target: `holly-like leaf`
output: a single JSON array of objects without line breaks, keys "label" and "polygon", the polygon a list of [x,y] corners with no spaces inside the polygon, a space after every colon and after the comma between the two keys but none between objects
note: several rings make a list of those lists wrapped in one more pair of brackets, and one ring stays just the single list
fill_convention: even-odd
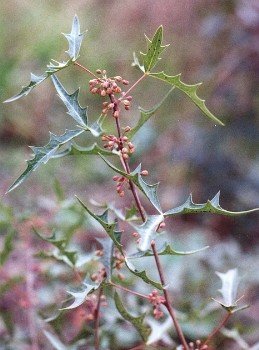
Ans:
[{"label": "holly-like leaf", "polygon": [[122,246],[120,242],[121,231],[116,230],[116,226],[117,226],[115,222],[111,223],[108,222],[108,210],[105,210],[103,214],[99,215],[94,214],[78,197],[76,197],[82,206],[88,213],[91,216],[98,222],[99,222],[109,236],[112,240],[117,248],[122,252]]},{"label": "holly-like leaf", "polygon": [[220,192],[218,192],[214,198],[210,200],[207,201],[207,203],[199,204],[194,203],[192,199],[192,195],[190,195],[184,204],[175,208],[172,209],[164,213],[164,217],[172,216],[182,214],[184,214],[206,212],[223,215],[228,216],[236,216],[251,213],[259,210],[259,208],[257,208],[245,211],[236,212],[228,211],[222,208],[219,203]]},{"label": "holly-like leaf", "polygon": [[68,34],[63,33],[63,34],[66,38],[68,41],[69,45],[69,49],[66,51],[71,59],[74,61],[79,57],[79,54],[81,46],[84,37],[85,31],[84,33],[80,33],[80,25],[79,20],[77,15],[75,15],[73,20],[71,32],[72,33]]},{"label": "holly-like leaf", "polygon": [[131,226],[133,226],[135,231],[139,234],[139,238],[138,249],[143,252],[145,252],[150,249],[151,243],[151,241],[156,239],[158,235],[159,235],[157,231],[158,231],[160,223],[163,222],[164,218],[163,215],[149,215],[147,216],[146,217],[146,221],[141,225],[131,224]]},{"label": "holly-like leaf", "polygon": [[128,269],[135,275],[143,280],[144,282],[153,286],[157,289],[162,290],[163,288],[163,286],[161,284],[161,283],[155,281],[148,277],[148,276],[145,270],[141,271],[140,272],[126,256],[125,258],[125,264]]},{"label": "holly-like leaf", "polygon": [[36,147],[32,146],[31,148],[35,155],[33,159],[27,161],[27,168],[22,174],[10,187],[7,193],[13,190],[26,180],[32,172],[36,170],[40,165],[45,164],[52,158],[61,146],[70,141],[84,132],[84,130],[76,129],[78,130],[66,130],[64,134],[58,136],[50,132],[50,140],[48,144],[44,146],[40,147]]},{"label": "holly-like leaf", "polygon": [[149,73],[152,69],[157,63],[160,58],[159,56],[168,45],[162,45],[163,37],[163,26],[160,26],[156,31],[151,41],[146,35],[145,35],[147,42],[147,53],[140,53],[145,57],[143,58],[144,68],[146,73]]},{"label": "holly-like leaf", "polygon": [[91,284],[83,283],[80,290],[71,290],[67,291],[67,293],[74,297],[74,301],[70,306],[62,308],[62,310],[74,309],[75,308],[83,304],[85,301],[88,295],[94,291],[99,288],[100,285],[98,284]]},{"label": "holly-like leaf", "polygon": [[0,251],[0,266],[2,266],[8,258],[13,249],[13,241],[15,233],[15,231],[11,230],[12,231],[8,232],[4,239],[2,251]]},{"label": "holly-like leaf", "polygon": [[145,314],[143,314],[137,317],[131,315],[124,306],[117,292],[115,290],[114,297],[114,301],[117,309],[122,317],[133,325],[136,329],[140,335],[144,342],[146,342],[150,333],[150,328],[146,325],[144,323]]},{"label": "holly-like leaf", "polygon": [[141,163],[132,173],[128,174],[121,170],[117,168],[100,154],[100,156],[111,169],[120,174],[126,178],[132,181],[146,196],[152,204],[160,213],[162,212],[160,204],[157,193],[157,191],[159,183],[153,184],[151,185],[146,183],[143,179],[141,175]]},{"label": "holly-like leaf", "polygon": [[248,305],[245,305],[240,307],[236,304],[240,299],[241,298],[237,299],[238,287],[240,279],[238,275],[238,273],[237,269],[233,269],[229,270],[225,273],[216,272],[216,273],[221,280],[222,284],[222,286],[219,290],[222,296],[222,301],[220,301],[213,299],[216,301],[229,312],[233,313],[233,312],[244,309],[248,307]]},{"label": "holly-like leaf", "polygon": [[108,237],[106,236],[105,238],[101,238],[95,239],[102,245],[103,249],[103,255],[101,256],[99,261],[104,265],[106,273],[107,280],[109,281],[111,280],[112,272],[113,253],[114,249],[114,244],[112,240]]},{"label": "holly-like leaf", "polygon": [[[190,255],[197,253],[209,248],[209,246],[206,246],[202,248],[194,250],[186,251],[182,251],[174,250],[170,244],[169,243],[165,243],[161,249],[158,249],[157,254],[160,255],[175,255],[179,256]],[[140,251],[129,256],[128,255],[129,260],[131,258],[139,258],[152,256],[154,255],[152,250],[150,249],[146,251]]]},{"label": "holly-like leaf", "polygon": [[221,125],[225,125],[219,119],[212,114],[206,106],[205,104],[205,100],[201,99],[197,94],[197,90],[201,83],[190,85],[183,83],[180,78],[181,78],[181,74],[175,75],[176,76],[171,76],[167,75],[162,71],[163,72],[155,73],[151,73],[149,74],[150,76],[168,83],[174,86],[186,94],[197,106],[201,111],[215,123]]},{"label": "holly-like leaf", "polygon": [[127,134],[128,137],[131,138],[135,135],[140,128],[149,120],[151,116],[155,114],[155,113],[160,107],[170,94],[175,87],[173,86],[163,98],[160,102],[150,109],[148,110],[142,109],[144,108],[139,107],[140,113],[140,117],[138,121],[136,126],[132,128],[131,129]]},{"label": "holly-like leaf", "polygon": [[57,233],[55,231],[50,237],[46,237],[41,234],[34,227],[33,229],[34,233],[41,239],[47,242],[52,244],[53,246],[57,248],[57,249],[52,251],[52,252],[44,254],[41,253],[40,257],[45,257],[45,258],[49,257],[54,258],[57,260],[65,262],[68,266],[72,267],[76,266],[77,260],[77,252],[75,251],[71,251],[71,250],[67,248],[68,242],[68,240],[63,238],[58,237]]},{"label": "holly-like leaf", "polygon": [[112,151],[109,151],[100,147],[97,143],[95,143],[91,146],[87,147],[81,147],[74,142],[68,146],[68,148],[54,155],[53,158],[57,158],[69,155],[97,155],[101,154],[107,156],[112,156],[116,155],[116,153]]},{"label": "holly-like leaf", "polygon": [[55,75],[54,74],[51,78],[58,94],[58,95],[63,102],[66,106],[68,110],[68,114],[82,127],[88,129],[88,123],[87,108],[82,108],[79,103],[78,100],[79,89],[74,92],[74,93],[70,94],[69,95],[63,86]]},{"label": "holly-like leaf", "polygon": [[65,62],[60,63],[53,60],[47,65],[47,69],[45,73],[39,76],[32,73],[31,74],[30,81],[28,85],[27,86],[23,86],[21,91],[19,93],[4,101],[4,103],[7,103],[12,102],[20,98],[29,94],[32,90],[34,88],[40,84],[53,74],[69,66],[72,62],[72,60],[69,60]]}]

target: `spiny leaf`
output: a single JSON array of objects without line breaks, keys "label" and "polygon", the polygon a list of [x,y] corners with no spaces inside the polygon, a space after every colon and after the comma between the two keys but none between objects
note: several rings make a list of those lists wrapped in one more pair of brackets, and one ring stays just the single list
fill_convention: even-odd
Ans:
[{"label": "spiny leaf", "polygon": [[173,86],[163,98],[160,102],[150,109],[148,110],[142,109],[144,108],[139,107],[140,113],[140,117],[136,126],[131,129],[127,134],[128,137],[131,138],[136,134],[138,130],[142,127],[159,108],[167,98],[175,87]]},{"label": "spiny leaf", "polygon": [[74,301],[70,306],[62,308],[62,310],[73,309],[83,304],[90,293],[99,288],[100,285],[99,284],[95,284],[95,285],[83,283],[80,290],[71,290],[66,292],[74,297]]},{"label": "spiny leaf", "polygon": [[85,128],[88,128],[88,123],[87,108],[82,108],[79,103],[78,100],[79,89],[74,92],[74,93],[70,94],[69,95],[63,86],[55,75],[54,74],[51,78],[58,94],[58,95],[63,102],[66,106],[68,110],[68,114],[81,126]]},{"label": "spiny leaf", "polygon": [[10,233],[9,231],[5,237],[2,250],[0,253],[0,266],[2,266],[8,258],[13,249],[13,241],[15,233],[15,231],[11,230]]},{"label": "spiny leaf", "polygon": [[103,249],[103,254],[100,259],[100,262],[104,265],[106,273],[107,279],[109,281],[111,280],[112,272],[113,253],[114,249],[114,244],[112,240],[108,237],[107,236],[104,238],[96,238],[97,241],[102,245]]},{"label": "spiny leaf", "polygon": [[120,240],[121,232],[116,230],[116,223],[108,223],[108,218],[107,220],[108,214],[108,210],[105,210],[103,214],[101,215],[97,215],[92,212],[78,197],[75,198],[77,198],[79,202],[88,213],[89,214],[98,222],[99,222],[104,229],[112,240],[117,248],[121,251],[122,251],[122,246],[120,242]]},{"label": "spiny leaf", "polygon": [[45,146],[41,147],[30,147],[35,155],[33,159],[27,161],[27,168],[22,174],[10,187],[7,193],[11,191],[17,187],[27,179],[31,173],[37,169],[40,165],[45,164],[54,156],[56,152],[61,146],[70,141],[84,132],[84,130],[66,130],[64,134],[58,136],[50,132],[50,139],[49,143]]},{"label": "spiny leaf", "polygon": [[136,329],[140,335],[144,342],[146,342],[150,333],[150,328],[146,325],[144,323],[145,314],[140,315],[142,316],[135,317],[130,314],[126,309],[123,304],[117,292],[115,291],[114,295],[114,299],[116,307],[120,314],[123,318],[131,323]]},{"label": "spiny leaf", "polygon": [[222,208],[219,203],[220,192],[218,192],[214,198],[210,200],[207,201],[207,203],[199,204],[194,203],[192,199],[192,195],[190,195],[184,204],[175,208],[172,209],[164,213],[165,217],[177,215],[182,214],[194,213],[207,212],[223,215],[230,216],[236,216],[245,214],[253,212],[259,210],[259,208],[257,208],[245,211],[236,212],[228,211]]},{"label": "spiny leaf", "polygon": [[159,235],[157,231],[159,227],[159,225],[164,219],[163,215],[149,215],[147,216],[146,217],[146,221],[141,225],[131,224],[131,226],[133,226],[135,231],[139,234],[140,238],[138,246],[138,249],[143,252],[145,252],[149,249],[151,245],[151,241],[156,239],[158,235]]},{"label": "spiny leaf", "polygon": [[[158,255],[174,255],[181,256],[194,254],[202,251],[209,248],[209,246],[206,246],[202,248],[194,250],[188,251],[180,251],[174,250],[170,244],[169,243],[165,243],[163,247],[160,249],[158,249]],[[129,260],[131,258],[137,258],[153,256],[154,255],[152,250],[148,249],[150,250],[144,251],[140,251],[129,256],[128,255]]]},{"label": "spiny leaf", "polygon": [[221,280],[222,284],[222,286],[219,290],[222,296],[223,301],[218,301],[214,299],[216,301],[226,309],[227,311],[232,313],[236,311],[241,310],[248,307],[248,305],[243,305],[245,306],[239,307],[237,306],[237,302],[241,298],[237,299],[237,295],[239,282],[239,278],[237,269],[232,269],[230,270],[229,270],[225,273],[216,272],[216,273]]},{"label": "spiny leaf", "polygon": [[146,183],[143,179],[141,175],[141,165],[138,166],[134,171],[129,174],[128,174],[121,170],[117,168],[100,154],[100,156],[111,169],[125,177],[133,182],[146,196],[153,205],[160,213],[162,212],[160,204],[157,193],[157,191],[159,183],[153,184],[151,185]]},{"label": "spiny leaf", "polygon": [[71,32],[70,34],[63,34],[66,38],[68,41],[69,45],[69,49],[66,51],[71,59],[74,61],[79,57],[80,48],[84,37],[85,31],[84,33],[80,33],[80,24],[77,15],[75,15],[73,20]]},{"label": "spiny leaf", "polygon": [[212,114],[206,106],[205,104],[205,100],[201,99],[197,94],[197,90],[201,83],[190,85],[184,83],[180,80],[181,74],[180,74],[173,76],[166,75],[163,71],[158,73],[150,73],[149,75],[152,77],[159,79],[168,83],[174,86],[186,94],[197,106],[204,114],[216,123],[220,125],[224,125],[221,121]]},{"label": "spiny leaf", "polygon": [[[50,243],[58,249],[46,254],[45,257],[52,257],[56,259],[57,260],[65,262],[68,266],[73,267],[76,265],[77,259],[77,252],[75,251],[71,251],[71,250],[67,248],[68,242],[68,240],[63,238],[59,238],[56,232],[55,232],[49,237],[45,237],[38,232],[39,231],[34,228],[33,229],[34,233],[41,239],[49,243]],[[41,254],[41,258],[45,256]]]},{"label": "spiny leaf", "polygon": [[156,31],[151,41],[146,35],[147,45],[147,54],[141,53],[144,57],[143,62],[144,60],[144,68],[146,73],[151,71],[153,67],[157,64],[158,60],[160,60],[160,55],[163,51],[168,45],[163,46],[162,44],[163,38],[163,26],[160,26]]},{"label": "spiny leaf", "polygon": [[133,221],[138,220],[138,213],[139,215],[137,208],[133,204],[131,208],[126,208],[125,219],[127,221]]},{"label": "spiny leaf", "polygon": [[65,62],[57,62],[53,60],[47,65],[47,69],[45,73],[39,76],[35,75],[36,74],[31,73],[30,83],[26,86],[22,87],[22,89],[19,93],[8,99],[3,102],[6,103],[12,102],[22,97],[27,95],[31,92],[33,88],[40,84],[50,76],[67,67],[72,63],[72,59]]},{"label": "spiny leaf", "polygon": [[140,272],[126,256],[125,258],[125,264],[128,269],[135,275],[143,280],[144,282],[153,286],[157,289],[162,290],[163,288],[163,286],[161,284],[161,283],[155,281],[148,277],[146,272],[145,270],[141,271]]},{"label": "spiny leaf", "polygon": [[113,156],[117,153],[101,148],[97,143],[95,143],[91,146],[87,147],[82,147],[73,142],[74,143],[70,144],[68,148],[61,152],[56,154],[53,158],[57,158],[62,157],[68,155],[97,155],[101,154],[107,156]]}]

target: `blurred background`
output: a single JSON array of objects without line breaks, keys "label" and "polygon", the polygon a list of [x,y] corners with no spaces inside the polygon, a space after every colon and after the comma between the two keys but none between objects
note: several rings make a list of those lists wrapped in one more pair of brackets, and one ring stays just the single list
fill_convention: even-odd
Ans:
[{"label": "blurred background", "polygon": [[[221,206],[232,211],[245,210],[259,206],[259,157],[258,153],[259,139],[258,117],[259,101],[258,87],[259,51],[259,6],[257,0],[209,0],[145,0],[45,1],[10,0],[0,2],[0,95],[2,101],[17,93],[21,87],[29,82],[29,73],[42,74],[51,58],[61,61],[66,58],[67,43],[61,32],[70,32],[72,18],[76,12],[79,17],[82,30],[88,29],[81,51],[80,62],[92,70],[105,68],[110,76],[119,75],[133,83],[139,78],[139,72],[131,66],[133,52],[145,51],[146,44],[144,34],[151,37],[159,25],[164,25],[164,42],[171,44],[163,54],[163,58],[156,69],[174,75],[182,72],[182,80],[190,84],[202,81],[203,85],[199,89],[199,95],[205,99],[209,109],[225,123],[226,127],[216,126],[209,120],[181,93],[173,92],[156,114],[136,136],[137,151],[132,161],[133,167],[141,161],[144,168],[150,171],[150,181],[161,181],[159,192],[163,208],[168,209],[183,203],[191,191],[195,202],[205,202],[221,190]],[[35,248],[30,238],[23,238],[31,235],[29,225],[23,225],[21,230],[17,221],[39,220],[41,225],[52,220],[57,224],[55,215],[62,209],[56,202],[54,187],[58,178],[65,198],[72,198],[76,194],[88,201],[92,198],[98,201],[114,200],[115,189],[112,184],[111,173],[104,164],[95,158],[68,157],[61,160],[52,160],[12,193],[4,195],[9,186],[25,168],[25,160],[30,158],[29,145],[45,145],[49,138],[49,131],[60,134],[73,125],[58,97],[50,80],[47,80],[26,97],[11,104],[2,104],[0,111],[0,153],[1,233],[3,238],[10,225],[16,222],[17,246],[8,261],[10,273],[3,269],[0,274],[0,280],[6,282],[14,272],[22,277],[23,260],[17,248],[30,245],[33,254]],[[259,335],[255,330],[259,320],[258,315],[259,301],[256,297],[259,289],[258,258],[258,214],[233,218],[207,215],[182,217],[167,224],[173,237],[183,248],[191,242],[198,245],[202,242],[213,246],[210,254],[199,261],[212,279],[216,270],[238,267],[244,280],[243,286],[246,291],[246,301],[252,304],[251,310],[243,312],[236,322],[249,345],[259,341]],[[134,105],[129,116],[125,115],[125,125],[133,125],[139,116],[138,107],[149,108],[162,99],[169,87],[152,79],[147,79],[134,90]],[[72,67],[58,75],[70,93],[81,86],[80,103],[89,106],[89,118],[94,121],[99,114],[100,106],[96,96],[90,95],[88,91],[88,76]],[[5,292],[11,314],[17,305],[10,295]],[[217,348],[238,349],[237,344],[231,341]],[[184,268],[177,273],[183,278],[192,274],[183,263]],[[5,344],[11,341],[10,335],[6,335],[6,326],[0,324],[0,328],[7,339]],[[116,205],[123,208],[128,203],[116,198]],[[61,220],[57,223],[63,225],[67,218],[65,213]],[[0,305],[0,311],[7,315],[5,308]],[[19,348],[27,349],[26,340]],[[242,322],[249,325],[248,330],[241,326]],[[194,306],[198,297],[193,297]],[[152,211],[145,202],[147,210]],[[18,290],[24,284],[18,284]]]}]

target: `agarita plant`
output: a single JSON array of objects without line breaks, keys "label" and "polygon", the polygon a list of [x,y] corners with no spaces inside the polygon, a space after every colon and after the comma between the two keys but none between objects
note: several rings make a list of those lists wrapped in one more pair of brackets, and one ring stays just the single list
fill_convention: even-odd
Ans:
[{"label": "agarita plant", "polygon": [[[142,339],[142,344],[151,344],[158,340],[162,331],[166,332],[172,324],[176,333],[177,349],[208,349],[212,338],[221,330],[233,313],[247,307],[247,305],[240,306],[237,291],[239,279],[237,269],[233,269],[224,273],[216,272],[222,282],[220,292],[222,297],[218,302],[226,312],[224,318],[205,339],[186,339],[173,304],[167,277],[165,275],[160,256],[165,255],[180,255],[185,256],[199,252],[209,247],[188,251],[177,251],[170,244],[163,233],[168,217],[200,213],[210,213],[229,216],[237,216],[249,213],[259,209],[237,212],[228,211],[220,206],[219,193],[205,203],[195,203],[191,195],[179,206],[166,211],[161,207],[158,195],[158,183],[150,184],[144,178],[148,175],[148,171],[141,168],[141,164],[132,171],[130,162],[131,156],[136,150],[132,140],[134,136],[157,110],[174,89],[180,90],[215,124],[224,125],[206,106],[205,102],[198,95],[199,84],[189,85],[181,81],[181,74],[173,75],[155,71],[156,65],[167,45],[163,45],[163,26],[157,29],[152,39],[147,38],[147,52],[141,54],[141,61],[134,52],[134,61],[132,65],[138,69],[141,75],[139,79],[127,89],[129,82],[120,76],[109,76],[105,69],[98,69],[94,72],[78,63],[80,49],[85,33],[81,33],[78,17],[74,16],[71,34],[64,34],[69,44],[67,52],[69,59],[63,62],[51,61],[43,75],[39,76],[32,74],[28,85],[22,88],[21,92],[6,101],[11,102],[29,94],[34,88],[50,77],[58,95],[66,107],[68,114],[74,119],[75,125],[74,130],[67,130],[61,135],[50,134],[50,139],[46,146],[31,147],[34,157],[27,162],[27,168],[11,186],[8,192],[12,191],[26,180],[30,174],[51,159],[70,155],[97,156],[115,173],[113,179],[116,184],[116,191],[120,197],[133,196],[134,204],[130,210],[120,211],[111,204],[100,205],[104,212],[97,214],[78,198],[78,204],[85,210],[85,214],[101,225],[107,235],[97,239],[103,248],[97,251],[93,259],[98,260],[98,269],[94,273],[90,272],[84,275],[80,271],[80,263],[77,252],[68,249],[66,240],[53,233],[52,237],[47,237],[35,230],[36,235],[55,246],[55,258],[63,260],[76,271],[81,286],[75,290],[69,290],[68,294],[72,297],[72,302],[63,306],[62,310],[74,309],[85,303],[92,304],[87,318],[93,322],[93,343],[95,349],[107,348],[102,341],[101,315],[100,311],[106,296],[113,297],[115,305],[121,317],[134,326]],[[69,95],[55,74],[73,64],[91,77],[89,84],[90,93],[99,96],[101,108],[100,117],[93,123],[89,122],[87,107],[81,107],[78,101],[79,89]],[[149,110],[139,109],[140,115],[138,122],[132,127],[123,124],[123,113],[130,111],[133,98],[131,94],[136,86],[144,79],[160,80],[169,85],[170,89],[162,101]],[[145,313],[137,316],[128,311],[129,307],[122,302],[119,289],[144,300],[152,306],[154,319],[160,319],[167,315],[167,321],[158,326],[151,322],[146,323]],[[126,287],[123,274],[115,275],[123,266],[128,277],[132,274],[154,289],[149,293],[143,294]],[[134,261],[147,258],[152,256],[154,265],[158,272],[159,280],[154,280],[146,270],[134,267]],[[67,349],[56,336],[46,330],[45,335],[55,349]],[[93,136],[98,141],[87,147],[81,147],[76,142],[77,138]],[[153,205],[155,213],[151,215],[145,210],[140,198],[140,193]],[[124,243],[123,236],[131,237],[135,251],[129,253],[128,244]],[[104,122],[114,125],[115,133],[107,133],[104,129]],[[122,221],[127,229],[123,231],[120,229]],[[7,236],[6,246],[10,242]],[[2,253],[1,260],[6,259]]]}]

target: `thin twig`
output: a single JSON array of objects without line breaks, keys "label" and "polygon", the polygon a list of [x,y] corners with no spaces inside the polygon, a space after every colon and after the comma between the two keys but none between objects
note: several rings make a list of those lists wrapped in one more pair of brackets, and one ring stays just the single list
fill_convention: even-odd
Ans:
[{"label": "thin twig", "polygon": [[125,92],[121,98],[119,98],[119,102],[120,101],[126,97],[129,93],[130,92],[147,76],[147,74],[145,73]]},{"label": "thin twig", "polygon": [[148,299],[150,298],[146,295],[133,291],[127,288],[116,284],[112,282],[108,282],[110,283],[110,285],[114,286],[114,287],[125,291],[129,293],[133,294],[142,298]]},{"label": "thin twig", "polygon": [[210,334],[206,340],[203,345],[205,345],[210,342],[213,337],[219,332],[221,328],[225,326],[225,325],[228,321],[232,314],[233,313],[229,312],[227,314],[220,323]]},{"label": "thin twig", "polygon": [[189,348],[177,319],[174,311],[171,305],[169,294],[166,288],[164,287],[166,286],[164,274],[162,266],[160,262],[156,247],[154,239],[151,243],[151,247],[155,258],[157,268],[162,286],[163,286],[163,291],[165,299],[165,303],[164,304],[168,311],[173,321],[176,331],[181,342],[185,350],[188,350]]},{"label": "thin twig", "polygon": [[85,71],[89,74],[98,79],[100,78],[98,77],[92,72],[88,69],[76,61],[75,60],[74,64],[79,67]]},{"label": "thin twig", "polygon": [[94,331],[94,344],[95,350],[99,350],[99,345],[100,341],[99,337],[99,333],[100,315],[101,298],[102,294],[102,288],[99,289],[99,290],[97,306],[96,305],[95,314]]}]

